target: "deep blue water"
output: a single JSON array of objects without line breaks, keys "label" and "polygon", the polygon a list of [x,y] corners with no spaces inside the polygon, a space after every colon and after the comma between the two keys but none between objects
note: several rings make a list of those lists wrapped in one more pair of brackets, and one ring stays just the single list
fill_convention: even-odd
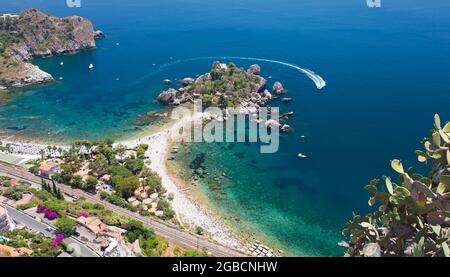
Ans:
[{"label": "deep blue water", "polygon": [[[229,178],[219,192],[210,190],[206,180],[200,186],[216,205],[234,218],[239,217],[238,225],[252,232],[263,231],[276,244],[297,255],[339,255],[343,252],[335,245],[341,239],[340,232],[352,211],[367,212],[367,196],[362,187],[372,178],[391,173],[388,160],[399,158],[412,165],[416,165],[414,152],[431,127],[434,113],[439,113],[443,119],[450,119],[450,56],[450,2],[436,0],[382,1],[381,9],[368,9],[364,0],[305,1],[293,0],[202,1],[82,0],[82,9],[68,9],[63,1],[38,1],[24,0],[19,3],[0,0],[0,12],[17,12],[25,8],[36,7],[47,13],[62,16],[76,14],[92,19],[95,28],[105,31],[107,38],[98,42],[98,49],[77,55],[35,61],[39,66],[53,74],[55,78],[64,77],[58,84],[16,92],[9,103],[0,107],[0,128],[3,133],[7,127],[27,127],[22,131],[7,131],[15,135],[63,140],[128,134],[135,128],[134,120],[138,114],[162,108],[152,101],[164,86],[160,80],[192,76],[208,71],[211,61],[205,60],[181,63],[158,70],[161,65],[184,59],[209,56],[231,56],[254,57],[284,61],[311,69],[327,80],[327,86],[319,93],[311,81],[291,68],[261,62],[263,76],[282,81],[295,103],[280,105],[282,110],[296,111],[289,123],[296,129],[294,133],[282,136],[280,151],[273,155],[260,155],[254,145],[238,145],[226,151],[219,145],[193,145],[180,164],[187,165],[197,154],[210,151],[205,163],[210,172],[226,170]],[[305,160],[297,159],[298,151],[310,156]],[[241,66],[251,65],[250,61],[234,61]],[[92,72],[86,69],[91,62],[96,66]],[[223,165],[215,170],[219,161]]]}]

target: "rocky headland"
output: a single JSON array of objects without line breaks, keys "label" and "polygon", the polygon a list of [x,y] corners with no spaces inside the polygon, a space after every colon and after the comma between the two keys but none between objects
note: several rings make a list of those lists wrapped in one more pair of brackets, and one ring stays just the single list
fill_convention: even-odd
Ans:
[{"label": "rocky headland", "polygon": [[94,31],[92,23],[87,19],[77,16],[73,16],[62,18],[47,15],[35,9],[29,9],[17,15],[3,15],[0,19],[0,89],[11,89],[40,84],[49,83],[54,81],[53,77],[48,73],[29,63],[31,59],[36,58],[51,57],[56,55],[73,54],[83,50],[94,49],[96,46],[95,39],[103,38],[104,34],[100,31]]}]

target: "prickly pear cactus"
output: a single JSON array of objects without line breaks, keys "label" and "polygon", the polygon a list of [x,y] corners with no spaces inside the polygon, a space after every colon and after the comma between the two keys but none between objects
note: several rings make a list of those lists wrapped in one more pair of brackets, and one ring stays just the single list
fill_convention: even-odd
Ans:
[{"label": "prickly pear cactus", "polygon": [[442,127],[440,117],[435,114],[434,123],[434,129],[430,131],[430,135],[423,140],[424,151],[416,151],[419,161],[425,163],[431,167],[431,171],[426,177],[414,172],[412,168],[406,170],[400,160],[392,160],[391,165],[394,171],[399,173],[397,181],[383,175],[382,180],[374,179],[364,187],[373,194],[368,201],[369,206],[379,205],[377,211],[363,216],[353,214],[353,219],[349,221],[343,231],[343,235],[349,237],[349,241],[338,244],[347,248],[346,256],[362,256],[369,257],[392,256],[411,256],[450,257],[450,121]]}]

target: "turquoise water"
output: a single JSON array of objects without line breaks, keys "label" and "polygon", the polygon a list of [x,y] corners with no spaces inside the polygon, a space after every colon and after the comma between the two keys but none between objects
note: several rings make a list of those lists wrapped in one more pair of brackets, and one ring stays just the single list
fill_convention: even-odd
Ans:
[{"label": "turquoise water", "polygon": [[[204,169],[210,173],[197,185],[237,225],[251,232],[262,232],[277,245],[295,255],[342,255],[336,244],[341,239],[340,232],[353,210],[363,214],[367,209],[367,196],[362,187],[372,178],[391,173],[388,160],[400,157],[407,164],[416,165],[414,151],[431,127],[434,113],[440,113],[442,118],[449,119],[450,19],[450,3],[443,1],[383,1],[382,9],[368,9],[364,0],[311,1],[285,0],[211,1],[191,0],[179,1],[109,0],[83,1],[80,9],[68,9],[63,1],[36,1],[26,0],[19,3],[0,3],[0,11],[16,12],[29,7],[37,7],[45,12],[60,16],[77,14],[90,18],[96,27],[106,32],[107,38],[98,42],[98,50],[75,55],[34,61],[40,66],[62,80],[53,85],[19,91],[0,107],[0,130],[5,134],[62,141],[83,138],[130,135],[141,127],[136,125],[135,119],[139,114],[163,108],[153,102],[159,91],[165,87],[160,80],[194,76],[209,70],[211,60],[198,60],[161,66],[190,58],[214,56],[237,56],[279,60],[313,70],[327,80],[327,86],[319,92],[309,79],[295,70],[281,65],[260,62],[263,76],[282,81],[295,103],[279,104],[282,110],[296,112],[289,122],[296,131],[281,138],[280,151],[272,155],[260,155],[257,145],[197,144],[180,152],[179,163],[189,172],[192,161],[204,152]],[[224,170],[228,176],[220,181],[220,189],[210,187],[211,180]],[[308,160],[297,159],[297,152],[308,154]],[[252,61],[234,61],[241,66],[249,66]],[[90,62],[96,66],[92,72],[87,69]]]}]

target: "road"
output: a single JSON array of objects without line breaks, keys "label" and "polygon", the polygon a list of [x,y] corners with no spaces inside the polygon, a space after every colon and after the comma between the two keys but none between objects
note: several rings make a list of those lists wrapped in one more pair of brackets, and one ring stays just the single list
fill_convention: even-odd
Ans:
[{"label": "road", "polygon": [[[67,186],[61,184],[57,184],[63,193],[79,197],[83,197],[88,201],[92,203],[98,203],[104,205],[106,209],[110,210],[122,215],[142,222],[146,225],[151,227],[155,232],[158,235],[175,244],[185,248],[194,249],[205,249],[216,257],[242,257],[246,255],[241,252],[224,246],[200,236],[182,231],[173,226],[152,219],[114,205],[100,199],[99,195],[93,195],[77,189],[73,189]],[[25,181],[39,185],[41,184],[41,177],[36,176],[23,168],[3,163],[0,163],[0,172]]]},{"label": "road", "polygon": [[[10,217],[17,223],[22,224],[30,229],[35,230],[41,233],[46,237],[53,238],[54,234],[48,231],[47,229],[49,225],[38,221],[22,212],[15,209],[9,206],[5,206],[7,210]],[[92,250],[85,245],[70,237],[63,239],[65,243],[73,248],[83,257],[98,257],[95,251]]]}]

